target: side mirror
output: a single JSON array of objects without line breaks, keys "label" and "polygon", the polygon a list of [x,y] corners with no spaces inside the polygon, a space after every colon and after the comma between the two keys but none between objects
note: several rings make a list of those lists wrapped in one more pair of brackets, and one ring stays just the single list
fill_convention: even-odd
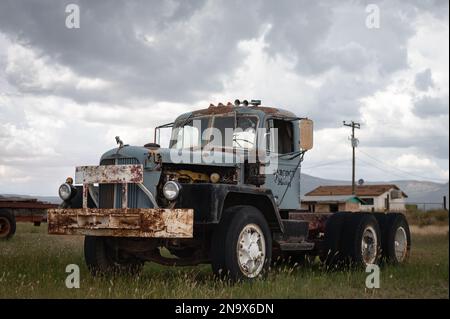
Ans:
[{"label": "side mirror", "polygon": [[308,119],[303,119],[299,121],[300,134],[299,138],[300,140],[300,146],[301,150],[309,150],[313,148],[313,121]]}]

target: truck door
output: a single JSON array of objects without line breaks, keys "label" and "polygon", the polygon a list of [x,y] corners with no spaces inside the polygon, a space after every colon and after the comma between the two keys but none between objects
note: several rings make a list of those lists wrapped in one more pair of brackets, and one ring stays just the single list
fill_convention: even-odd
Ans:
[{"label": "truck door", "polygon": [[[296,168],[300,157],[293,158],[289,154],[299,150],[299,146],[295,138],[299,136],[298,120],[289,120],[273,118],[269,118],[266,122],[266,128],[268,132],[267,137],[267,158],[271,162],[266,164],[266,182],[264,187],[271,189],[273,194],[280,209],[299,209],[300,183],[299,185],[300,170]],[[290,187],[288,186],[292,177],[292,181]]]}]

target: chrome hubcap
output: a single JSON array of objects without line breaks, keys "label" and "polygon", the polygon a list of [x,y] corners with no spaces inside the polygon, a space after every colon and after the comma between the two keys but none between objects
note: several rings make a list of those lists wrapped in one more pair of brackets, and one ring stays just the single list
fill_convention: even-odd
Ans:
[{"label": "chrome hubcap", "polygon": [[239,266],[244,275],[250,278],[258,276],[261,272],[263,268],[266,254],[265,240],[261,228],[255,224],[247,224],[242,230],[239,236],[237,244],[237,253]]},{"label": "chrome hubcap", "polygon": [[405,229],[402,227],[400,227],[396,230],[394,242],[395,255],[398,262],[402,262],[405,258],[407,254],[407,237]]},{"label": "chrome hubcap", "polygon": [[378,240],[377,235],[375,230],[371,225],[364,230],[362,238],[361,247],[361,251],[363,260],[366,265],[371,264],[373,264],[376,260],[378,252]]}]

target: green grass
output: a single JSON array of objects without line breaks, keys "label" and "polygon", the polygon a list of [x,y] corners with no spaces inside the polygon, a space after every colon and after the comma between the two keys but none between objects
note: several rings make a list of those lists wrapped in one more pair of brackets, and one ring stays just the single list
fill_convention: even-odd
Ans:
[{"label": "green grass", "polygon": [[[448,235],[439,235],[413,236],[413,246],[411,258],[408,264],[398,267],[386,266],[381,268],[381,288],[372,290],[365,289],[366,272],[360,271],[342,271],[326,272],[317,264],[302,268],[279,267],[271,271],[268,278],[254,283],[243,283],[232,285],[216,280],[212,276],[209,264],[196,267],[166,267],[147,262],[142,274],[138,278],[118,277],[110,279],[95,278],[90,275],[84,263],[82,247],[84,238],[69,236],[51,236],[46,234],[46,223],[37,228],[29,224],[18,224],[17,233],[10,241],[0,241],[0,298],[448,298],[449,289],[448,272],[449,251]],[[65,267],[69,264],[79,264],[81,273],[81,289],[68,289],[65,285]]]}]

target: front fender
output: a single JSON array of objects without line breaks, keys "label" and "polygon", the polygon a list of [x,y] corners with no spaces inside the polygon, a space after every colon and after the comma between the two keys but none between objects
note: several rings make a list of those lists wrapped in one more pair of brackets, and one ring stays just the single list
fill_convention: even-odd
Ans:
[{"label": "front fender", "polygon": [[220,222],[225,208],[234,205],[251,205],[255,206],[262,211],[272,229],[283,232],[283,226],[280,215],[271,190],[260,188],[256,188],[253,186],[243,186],[224,184],[197,183],[191,184],[182,184],[182,190],[175,206],[178,208],[194,208],[194,220],[196,224],[216,224]]}]

